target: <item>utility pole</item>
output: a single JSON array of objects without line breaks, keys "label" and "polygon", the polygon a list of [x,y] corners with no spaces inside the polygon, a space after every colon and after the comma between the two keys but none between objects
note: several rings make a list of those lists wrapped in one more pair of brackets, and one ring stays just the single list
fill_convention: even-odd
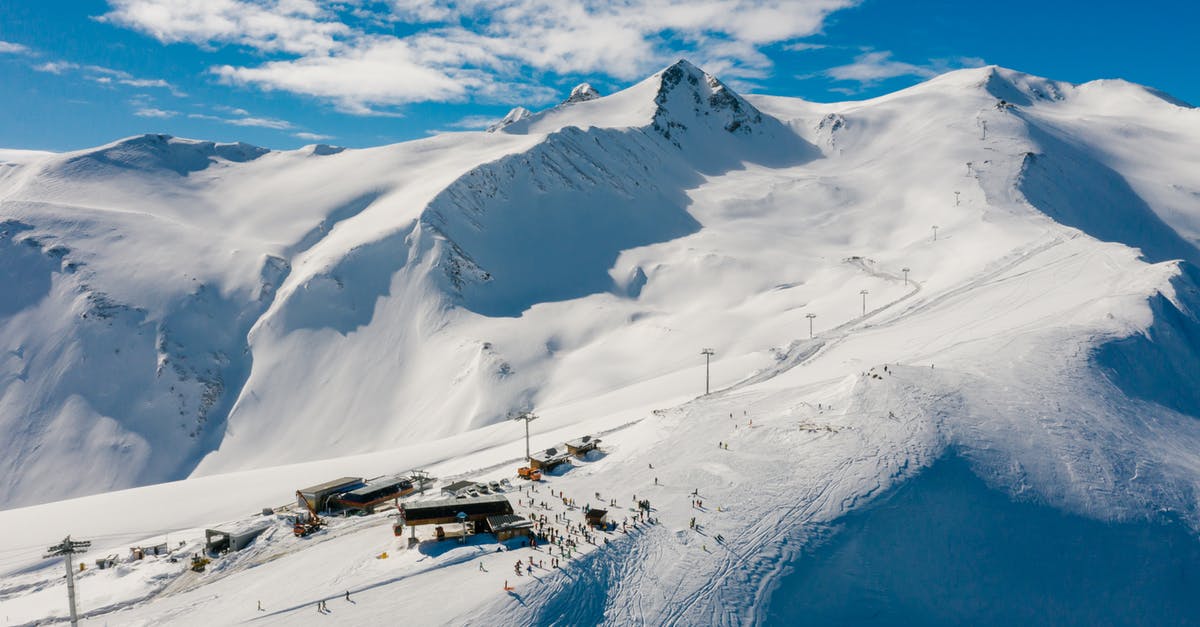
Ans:
[{"label": "utility pole", "polygon": [[937,239],[937,232],[939,227],[937,225],[933,225],[935,226],[932,226],[933,236],[933,240],[936,241]]},{"label": "utility pole", "polygon": [[956,201],[954,206],[959,206],[960,204],[960,194],[959,190],[954,192]]},{"label": "utility pole", "polygon": [[710,372],[709,368],[711,356],[715,355],[715,351],[710,348],[704,348],[700,353],[706,357],[706,372],[705,395],[710,394]]},{"label": "utility pole", "polygon": [[532,420],[539,418],[531,412],[522,412],[513,418],[515,420],[521,420],[525,421],[525,426],[526,460],[531,461],[530,445],[529,424]]},{"label": "utility pole", "polygon": [[863,318],[866,314],[866,297],[869,292],[866,289],[859,291],[862,296],[862,302],[863,300],[862,306]]},{"label": "utility pole", "polygon": [[908,275],[910,271],[910,268],[906,267],[902,268],[902,270],[904,274],[904,281],[906,287],[908,284]]},{"label": "utility pole", "polygon": [[73,564],[71,556],[76,553],[83,553],[90,547],[91,541],[73,541],[68,535],[62,543],[49,547],[44,559],[60,556],[64,557],[69,602],[70,620],[72,627],[78,627],[78,620],[75,596]]},{"label": "utility pole", "polygon": [[809,322],[810,332],[810,339],[813,338],[813,320],[817,315],[813,313],[809,313],[805,315]]}]

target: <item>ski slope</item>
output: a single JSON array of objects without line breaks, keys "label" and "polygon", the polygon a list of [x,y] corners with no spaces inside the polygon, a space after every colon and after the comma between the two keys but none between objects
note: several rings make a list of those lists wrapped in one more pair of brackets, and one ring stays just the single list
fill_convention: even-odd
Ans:
[{"label": "ski slope", "polygon": [[[655,520],[536,577],[513,575],[513,561],[546,555],[528,548],[426,543],[406,550],[391,535],[387,514],[335,522],[326,533],[298,541],[284,527],[202,576],[154,561],[80,578],[83,607],[122,624],[416,620],[419,624],[583,623],[734,624],[763,621],[780,576],[851,513],[861,512],[947,455],[960,456],[991,490],[1112,525],[1169,524],[1193,541],[1200,526],[1200,301],[1195,264],[1200,251],[1200,113],[1152,90],[1116,80],[1073,85],[993,67],[954,72],[879,99],[827,105],[770,96],[743,97],[684,61],[623,92],[515,116],[488,132],[451,134],[366,151],[313,147],[286,153],[147,135],[68,155],[0,155],[0,258],[8,304],[0,313],[0,429],[10,435],[0,453],[6,485],[0,544],[0,611],[13,625],[63,615],[59,565],[41,563],[40,550],[68,533],[97,540],[89,560],[171,533],[194,552],[201,528],[289,502],[295,488],[339,475],[376,476],[423,467],[444,480],[510,478],[525,448],[509,412],[532,408],[535,449],[589,433],[602,436],[605,452],[545,481],[534,500],[558,490],[595,506],[649,497]],[[703,346],[715,349],[712,394],[703,396]],[[330,598],[331,615],[317,614],[316,602],[349,589],[356,603]]]}]

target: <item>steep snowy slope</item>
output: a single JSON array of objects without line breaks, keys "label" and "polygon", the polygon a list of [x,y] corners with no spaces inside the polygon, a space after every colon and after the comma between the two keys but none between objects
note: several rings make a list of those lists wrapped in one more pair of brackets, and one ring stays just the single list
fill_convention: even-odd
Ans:
[{"label": "steep snowy slope", "polygon": [[[550,480],[553,488],[575,494],[651,495],[663,522],[505,596],[490,574],[453,607],[419,605],[420,594],[462,582],[469,553],[403,554],[394,566],[365,557],[396,548],[367,523],[332,538],[320,554],[300,550],[263,567],[140,606],[123,622],[208,621],[222,615],[212,589],[250,608],[254,594],[270,594],[284,609],[261,620],[292,624],[321,588],[352,586],[372,592],[354,620],[385,619],[402,606],[429,622],[737,624],[760,619],[778,573],[840,520],[953,451],[1000,493],[1108,522],[1173,524],[1195,537],[1200,519],[1200,273],[1199,112],[1142,87],[1109,80],[1076,86],[991,67],[955,72],[876,100],[828,105],[766,96],[744,98],[682,61],[622,93],[572,101],[494,129],[363,151],[305,150],[287,153],[147,136],[72,155],[30,157],[0,173],[3,218],[0,401],[9,506],[192,475],[184,482],[0,513],[0,523],[29,530],[8,538],[7,573],[33,565],[20,551],[69,532],[129,540],[240,516],[325,475],[397,472],[427,466],[440,476],[507,476],[523,447],[508,412],[535,408],[535,448],[586,432],[606,432],[607,454]],[[347,564],[315,573],[308,589],[289,590],[287,573],[330,561],[334,545],[350,550]],[[703,397],[703,347],[714,347],[713,394]],[[84,529],[65,514],[80,507],[96,512]],[[93,471],[82,481],[63,472],[83,461]],[[710,507],[689,509],[690,490],[699,489]],[[36,619],[40,600],[13,611]],[[150,512],[142,499],[173,504]]]},{"label": "steep snowy slope", "polygon": [[[290,153],[273,153],[253,147],[148,136],[127,139],[96,150],[50,157],[15,168],[2,182],[0,253],[7,280],[0,329],[4,357],[0,385],[0,427],[7,436],[0,462],[8,506],[184,477],[224,438],[226,418],[253,362],[247,335],[299,263],[299,274],[319,272],[321,244],[342,236],[338,225],[353,217],[374,218],[374,229],[398,228],[414,220],[423,202],[467,168],[529,144],[518,137],[442,137],[389,148],[340,152],[314,147]],[[353,235],[342,242],[349,251],[359,244]],[[84,459],[90,472],[70,472]]]}]

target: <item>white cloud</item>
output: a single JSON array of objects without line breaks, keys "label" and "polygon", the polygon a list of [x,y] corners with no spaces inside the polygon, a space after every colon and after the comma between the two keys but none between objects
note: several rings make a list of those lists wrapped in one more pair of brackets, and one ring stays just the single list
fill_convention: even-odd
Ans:
[{"label": "white cloud", "polygon": [[984,64],[983,60],[976,58],[936,59],[922,65],[893,60],[891,51],[870,51],[857,56],[853,63],[826,70],[825,75],[836,80],[857,82],[866,87],[887,79],[905,76],[929,78],[953,69],[965,67],[977,67]]},{"label": "white cloud", "polygon": [[33,69],[40,72],[45,72],[55,74],[61,74],[67,71],[76,69],[80,66],[74,63],[58,61],[60,62],[48,62],[33,66]]},{"label": "white cloud", "polygon": [[498,122],[501,119],[494,116],[478,115],[471,115],[446,125],[452,128],[473,130],[486,128]]},{"label": "white cloud", "polygon": [[287,121],[273,118],[251,117],[245,117],[243,118],[235,118],[224,120],[226,123],[238,126],[263,128],[279,130],[285,130],[293,128],[293,124]]},{"label": "white cloud", "polygon": [[[164,43],[187,42],[201,46],[240,45],[269,58],[260,62],[219,65],[210,70],[224,82],[317,97],[355,114],[387,113],[388,108],[413,102],[476,100],[536,104],[557,98],[538,81],[542,73],[597,76],[625,80],[639,77],[684,55],[730,80],[768,77],[772,63],[761,51],[762,46],[795,40],[818,32],[829,13],[854,4],[859,0],[434,0],[392,0],[388,3],[322,3],[310,0],[109,0],[112,9],[99,19],[151,35]],[[381,33],[378,24],[417,24],[417,32],[399,36]]]},{"label": "white cloud", "polygon": [[246,109],[224,105],[214,105],[213,109],[237,116],[247,117],[251,115]]},{"label": "white cloud", "polygon": [[891,51],[873,51],[857,56],[853,63],[832,68],[825,72],[828,76],[837,80],[854,81],[865,83],[871,83],[890,78],[905,76],[914,76],[929,77],[937,74],[931,68],[893,60]]},{"label": "white cloud", "polygon": [[331,15],[313,0],[110,0],[111,10],[99,18],[103,21],[134,28],[167,43],[186,42],[195,44],[230,43],[270,52],[278,51],[301,54],[319,54],[328,52],[337,46],[336,37],[350,33],[349,27],[331,19]]},{"label": "white cloud", "polygon": [[150,107],[142,108],[135,111],[134,114],[139,117],[154,118],[158,118],[162,119],[169,118],[179,115],[177,111],[173,111]]},{"label": "white cloud", "polygon": [[28,47],[21,44],[0,40],[0,54],[29,54],[32,52]]},{"label": "white cloud", "polygon": [[245,127],[251,127],[264,128],[278,130],[286,130],[293,129],[295,125],[288,121],[279,119],[248,116],[231,118],[222,117],[209,114],[197,113],[192,113],[187,116],[192,119],[198,119]]},{"label": "white cloud", "polygon": [[294,132],[293,136],[303,140],[316,141],[322,141],[335,138],[334,136],[309,132]]},{"label": "white cloud", "polygon": [[80,65],[72,62],[62,61],[50,61],[33,66],[33,70],[60,75],[67,72],[80,71],[87,79],[99,84],[106,85],[119,84],[139,88],[160,88],[168,90],[177,97],[187,96],[170,83],[162,79],[148,79],[136,77],[124,71],[96,65]]},{"label": "white cloud", "polygon": [[794,42],[783,46],[784,50],[792,51],[796,52],[801,51],[824,49],[828,47],[827,45],[804,42]]}]

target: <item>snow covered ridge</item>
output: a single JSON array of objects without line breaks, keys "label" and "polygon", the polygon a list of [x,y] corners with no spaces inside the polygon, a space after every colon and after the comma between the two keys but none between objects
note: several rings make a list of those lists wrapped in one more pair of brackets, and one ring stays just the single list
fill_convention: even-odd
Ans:
[{"label": "snow covered ridge", "polygon": [[[814,312],[818,332],[855,321],[858,293],[839,295],[851,281],[864,281],[873,306],[890,302],[900,267],[911,267],[925,288],[902,306],[925,312],[1008,260],[1082,233],[1090,252],[1120,250],[1100,241],[1137,247],[1142,255],[1108,261],[1117,277],[1155,276],[1127,282],[1132,299],[1088,333],[1081,352],[1107,355],[1108,342],[1149,332],[1163,315],[1175,322],[1139,349],[1170,352],[1173,376],[1184,376],[1193,353],[1187,273],[1144,262],[1197,261],[1200,184],[1186,164],[1195,162],[1196,112],[1144,88],[1113,80],[1076,86],[996,68],[960,71],[873,101],[818,105],[794,99],[743,96],[684,60],[623,92],[602,97],[583,84],[560,106],[536,114],[517,108],[493,134],[455,134],[367,150],[310,149],[290,152],[148,135],[85,151],[17,160],[0,168],[0,266],[6,277],[0,315],[0,430],[11,436],[0,451],[7,507],[175,479],[374,451],[452,436],[500,423],[513,408],[591,402],[591,417],[665,406],[693,388],[695,346],[718,343],[729,380],[765,380],[779,354],[822,360],[796,335]],[[938,361],[947,348],[896,347],[855,357],[863,363]],[[951,352],[986,380],[989,368],[963,338]],[[1125,297],[1099,284],[1066,297],[1084,302]],[[860,253],[881,264],[878,277],[839,262]],[[1123,370],[1111,378],[1147,397],[1148,380]],[[1075,332],[1045,318],[1032,324],[1050,334]],[[680,380],[646,392],[636,386],[659,376]],[[81,479],[66,472],[82,459],[95,470]],[[1190,411],[1192,400],[1150,401]],[[837,367],[828,376],[850,376],[863,368]],[[960,331],[983,347],[991,335]]]}]

